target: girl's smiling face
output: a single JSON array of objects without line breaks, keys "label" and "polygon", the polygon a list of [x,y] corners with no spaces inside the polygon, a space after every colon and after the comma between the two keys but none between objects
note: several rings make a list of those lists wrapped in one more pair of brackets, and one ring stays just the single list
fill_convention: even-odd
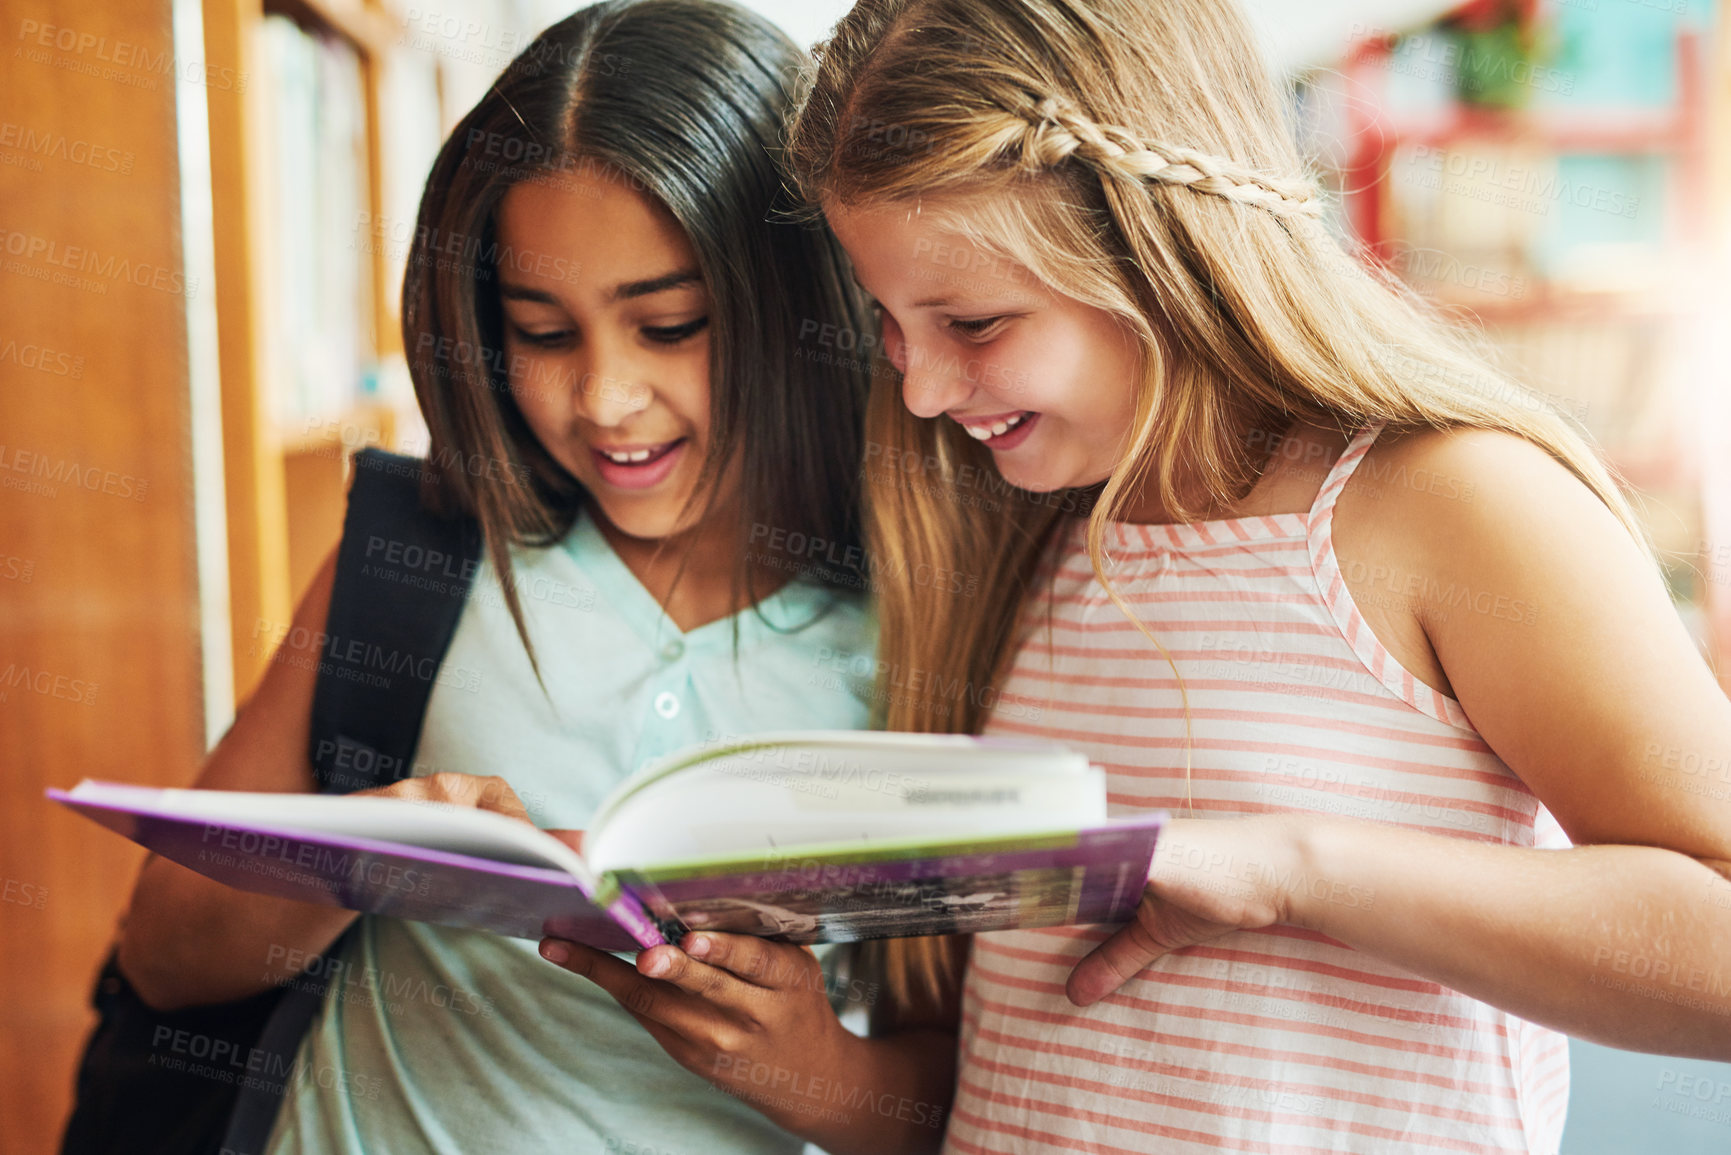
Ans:
[{"label": "girl's smiling face", "polygon": [[881,308],[885,352],[903,375],[903,403],[917,416],[955,421],[992,450],[998,470],[1012,484],[1035,493],[1093,485],[1108,479],[1128,446],[1142,361],[1134,334],[1109,312],[1050,291],[1027,270],[901,204],[848,208],[831,201],[825,205],[826,218],[851,258],[856,278]]},{"label": "girl's smiling face", "polygon": [[633,539],[660,539],[690,529],[703,510],[701,500],[689,508],[708,448],[710,421],[709,295],[689,240],[665,208],[620,182],[585,173],[562,173],[557,181],[527,181],[508,190],[497,212],[499,286],[510,389],[517,406],[545,450],[583,485],[612,525]]}]

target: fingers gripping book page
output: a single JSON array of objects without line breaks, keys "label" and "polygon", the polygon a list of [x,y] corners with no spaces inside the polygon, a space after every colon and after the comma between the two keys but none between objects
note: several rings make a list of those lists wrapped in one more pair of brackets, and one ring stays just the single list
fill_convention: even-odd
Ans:
[{"label": "fingers gripping book page", "polygon": [[621,784],[596,813],[581,854],[525,822],[471,808],[390,798],[158,789],[90,781],[49,796],[166,858],[232,887],[274,896],[527,938],[560,936],[610,950],[628,950],[676,940],[690,929],[724,930],[808,943],[1126,920],[1138,902],[1164,815],[1108,821],[1102,771],[1062,747],[960,737],[813,731],[776,734],[696,747],[651,764]]}]

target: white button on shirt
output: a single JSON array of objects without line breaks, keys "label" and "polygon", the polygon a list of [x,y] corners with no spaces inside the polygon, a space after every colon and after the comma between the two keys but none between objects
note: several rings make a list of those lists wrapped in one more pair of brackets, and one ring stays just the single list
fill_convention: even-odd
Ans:
[{"label": "white button on shirt", "polygon": [[[797,1155],[803,1144],[753,1110],[679,1067],[631,1017],[594,985],[540,959],[534,942],[364,915],[343,972],[357,977],[322,1007],[300,1055],[306,1070],[332,1073],[296,1085],[279,1115],[270,1155],[312,1150],[337,1154],[468,1155],[486,1151],[692,1150],[698,1135],[705,1155]],[[793,582],[745,613],[681,633],[585,515],[558,546],[512,551],[523,607],[546,687],[537,682],[503,601],[495,574],[484,560],[444,664],[483,671],[478,683],[434,685],[416,759],[416,776],[442,771],[505,776],[542,827],[584,829],[607,791],[650,759],[724,735],[802,728],[863,728],[869,720],[864,697],[819,675],[830,655],[872,653],[876,635],[862,598]],[[485,998],[488,1014],[464,1014],[382,989],[378,975],[407,990],[462,990],[470,1003]],[[386,1093],[354,1110],[343,1089],[363,1078]]]}]

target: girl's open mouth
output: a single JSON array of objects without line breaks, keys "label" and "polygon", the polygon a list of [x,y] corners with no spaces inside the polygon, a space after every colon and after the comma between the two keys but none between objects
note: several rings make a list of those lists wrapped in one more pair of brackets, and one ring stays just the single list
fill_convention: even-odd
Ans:
[{"label": "girl's open mouth", "polygon": [[645,489],[660,483],[670,474],[682,458],[689,439],[682,438],[654,445],[610,447],[606,449],[591,447],[591,453],[603,481],[612,486],[624,489]]},{"label": "girl's open mouth", "polygon": [[971,437],[982,442],[989,448],[995,451],[1014,449],[1026,440],[1039,419],[1040,414],[1032,411],[1023,411],[986,422],[978,423],[962,421],[964,428]]}]

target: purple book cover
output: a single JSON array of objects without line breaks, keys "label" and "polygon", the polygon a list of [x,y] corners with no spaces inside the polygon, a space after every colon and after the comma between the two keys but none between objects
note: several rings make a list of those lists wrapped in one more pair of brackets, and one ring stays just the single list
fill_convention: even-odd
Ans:
[{"label": "purple book cover", "polygon": [[1011,835],[969,839],[946,845],[926,843],[858,849],[843,846],[671,868],[616,872],[622,890],[639,898],[671,941],[686,928],[759,934],[802,944],[1066,925],[1129,922],[1141,898],[1164,813],[1061,834]]},{"label": "purple book cover", "polygon": [[346,835],[143,813],[118,803],[99,804],[50,789],[49,796],[160,855],[219,882],[250,892],[535,940],[550,934],[611,951],[635,951],[664,941],[633,898],[623,895],[604,909],[592,902],[579,880],[560,870],[517,864]]},{"label": "purple book cover", "polygon": [[610,873],[595,892],[563,869],[518,864],[404,843],[276,824],[178,815],[144,797],[158,792],[105,787],[114,797],[99,800],[50,789],[49,797],[165,857],[228,886],[278,897],[531,939],[555,935],[611,951],[632,951],[680,939],[688,929],[710,929],[812,943],[1128,921],[1140,900],[1164,814],[1119,820],[1080,831],[914,841],[870,847],[835,845]]}]

